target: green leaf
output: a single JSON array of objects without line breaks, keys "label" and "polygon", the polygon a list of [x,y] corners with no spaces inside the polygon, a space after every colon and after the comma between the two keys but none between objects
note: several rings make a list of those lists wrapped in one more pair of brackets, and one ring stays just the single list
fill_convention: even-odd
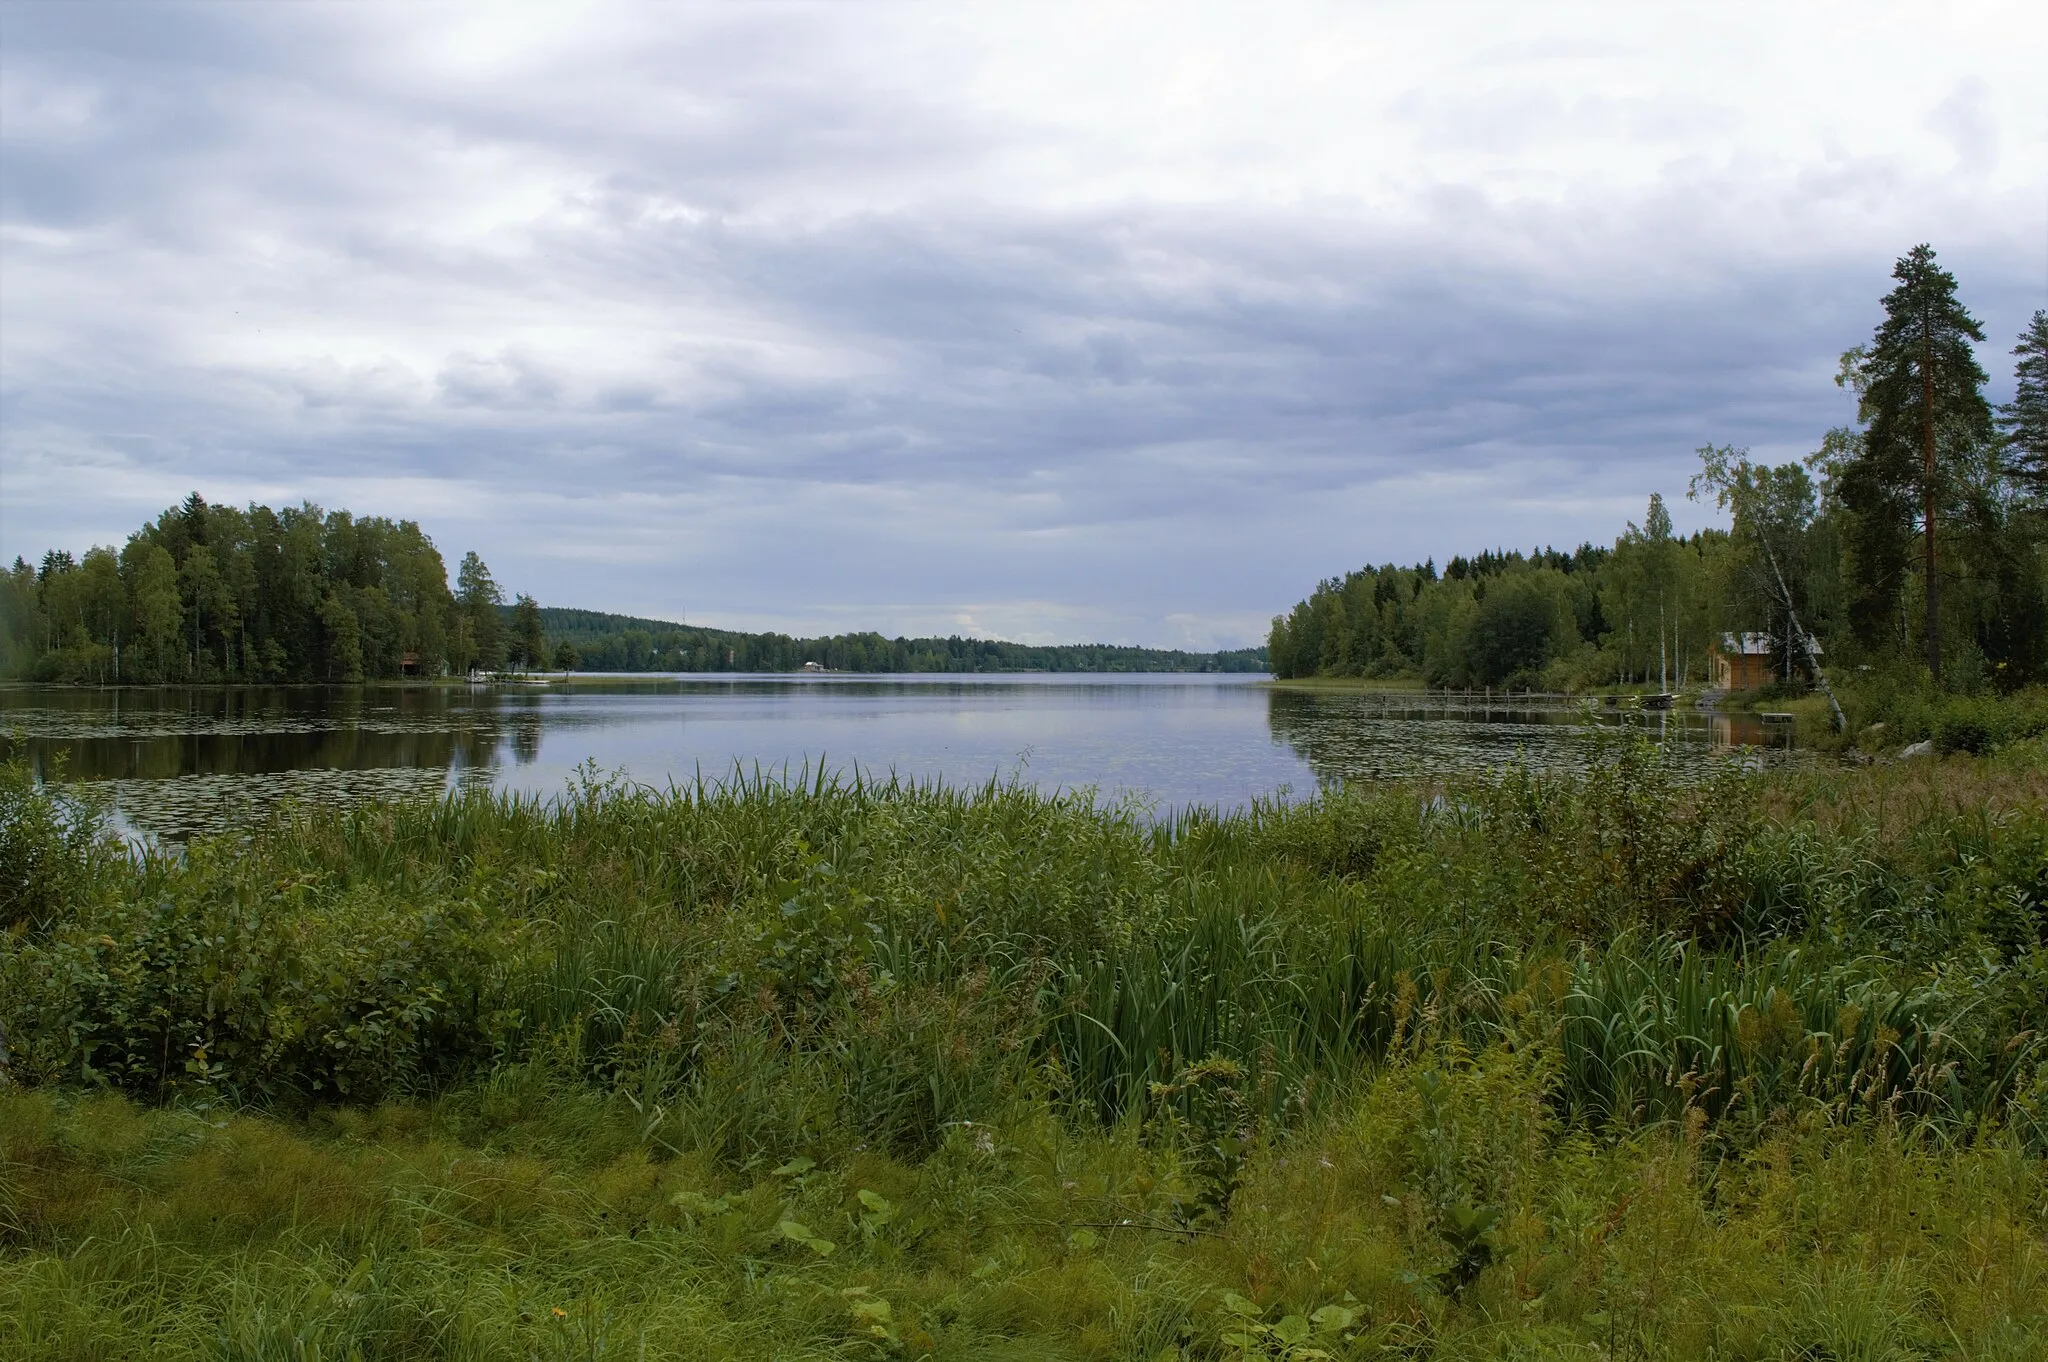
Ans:
[{"label": "green leaf", "polygon": [[1080,1227],[1071,1232],[1068,1238],[1069,1245],[1077,1250],[1085,1252],[1093,1250],[1100,1242],[1098,1236],[1088,1227]]},{"label": "green leaf", "polygon": [[784,1238],[803,1244],[821,1257],[829,1256],[837,1248],[834,1243],[817,1235],[802,1223],[787,1219],[778,1223],[777,1230]]},{"label": "green leaf", "polygon": [[1228,1313],[1249,1319],[1256,1319],[1263,1315],[1263,1309],[1244,1297],[1234,1292],[1226,1291],[1222,1293],[1221,1308]]},{"label": "green leaf", "polygon": [[770,1171],[772,1176],[785,1177],[796,1177],[815,1169],[816,1165],[815,1161],[805,1156],[798,1156]]},{"label": "green leaf", "polygon": [[673,1194],[669,1203],[687,1214],[706,1216],[722,1214],[732,1209],[740,1199],[735,1195],[728,1193],[715,1198],[706,1196],[693,1190],[686,1189]]},{"label": "green leaf", "polygon": [[1338,1332],[1351,1327],[1357,1318],[1357,1311],[1339,1305],[1326,1305],[1313,1312],[1310,1319],[1319,1332]]}]

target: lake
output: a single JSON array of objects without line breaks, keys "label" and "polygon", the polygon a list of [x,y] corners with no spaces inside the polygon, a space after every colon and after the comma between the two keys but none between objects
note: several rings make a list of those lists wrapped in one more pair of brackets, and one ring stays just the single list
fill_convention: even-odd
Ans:
[{"label": "lake", "polygon": [[[333,800],[430,794],[473,783],[537,794],[559,793],[582,767],[654,785],[723,779],[739,769],[791,775],[817,768],[970,783],[1013,779],[1046,788],[1087,788],[1158,811],[1195,803],[1228,808],[1350,779],[1431,776],[1523,759],[1547,768],[1581,765],[1589,749],[1583,712],[1558,704],[1277,688],[1240,674],[874,675],[578,677],[569,685],[217,688],[0,687],[0,750],[25,757],[39,773],[101,783],[128,828],[171,840],[241,822],[279,798]],[[1766,735],[1753,718],[1683,711],[1639,716],[1600,713],[1597,724],[1639,723],[1703,762],[1734,747],[1762,751]]]}]

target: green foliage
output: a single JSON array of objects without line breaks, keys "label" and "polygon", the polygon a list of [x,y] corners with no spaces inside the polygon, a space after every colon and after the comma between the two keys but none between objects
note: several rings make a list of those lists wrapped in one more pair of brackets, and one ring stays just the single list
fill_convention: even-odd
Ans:
[{"label": "green foliage", "polygon": [[21,560],[0,577],[0,676],[56,681],[335,683],[502,668],[616,671],[794,672],[810,664],[851,672],[1257,672],[1266,669],[1263,648],[1204,653],[1100,644],[1042,646],[963,638],[886,639],[870,632],[804,640],[774,633],[745,633],[541,605],[522,592],[507,606],[504,590],[474,551],[460,560],[452,593],[441,554],[414,523],[302,508],[210,506],[196,494],[133,534],[119,554],[97,547],[80,559],[52,551],[38,570]]},{"label": "green foliage", "polygon": [[22,762],[0,763],[0,929],[25,938],[42,936],[69,917],[100,901],[122,876],[123,855],[101,827],[102,811],[91,802],[89,792],[38,784]]},{"label": "green foliage", "polygon": [[504,666],[506,659],[505,630],[501,611],[503,596],[501,589],[480,557],[472,551],[465,555],[458,569],[455,605],[458,612],[454,634],[455,651],[451,661],[456,671],[467,671],[473,669],[496,670]]},{"label": "green foliage", "polygon": [[[24,885],[91,880],[93,896],[44,900],[1,958],[18,1067],[39,1082],[102,1082],[148,1094],[222,1089],[250,1101],[403,1091],[456,1078],[480,1062],[552,1055],[663,1110],[743,1069],[774,1091],[767,1107],[720,1119],[718,1141],[738,1157],[843,1114],[890,1148],[934,1150],[952,1122],[980,1119],[1049,1062],[1068,1101],[1107,1120],[1171,1114],[1196,1184],[1190,1214],[1224,1214],[1237,1163],[1271,1123],[1297,1119],[1332,1081],[1433,1037],[1484,1048],[1545,1020],[1560,1067],[1559,1108],[1602,1123],[1878,1105],[1940,1123],[1977,1119],[2001,1102],[2024,1021],[1994,1005],[2037,942],[2045,856],[2038,815],[1890,849],[1792,831],[1763,817],[1759,782],[1733,768],[1702,785],[1641,742],[1617,744],[1582,777],[1544,777],[1513,768],[1430,796],[1362,792],[1147,830],[1124,815],[1019,789],[763,782],[662,794],[591,783],[552,807],[472,793],[439,805],[367,806],[340,820],[289,810],[245,843],[199,841],[177,859],[105,848],[16,771],[3,857]],[[1987,948],[2011,964],[1967,985]]]},{"label": "green foliage", "polygon": [[2027,1355],[2048,1329],[2048,1064],[2039,1037],[2048,846],[2038,782],[2013,756],[1892,767],[1686,782],[1650,748],[1618,746],[1582,778],[1504,772],[1431,790],[1376,788],[1161,822],[1021,788],[759,780],[657,793],[589,779],[554,804],[475,794],[319,816],[288,809],[244,839],[151,856],[108,842],[15,767],[0,825],[0,866],[52,866],[65,887],[0,942],[0,998],[17,1088],[0,1099],[0,1352],[28,1356],[979,1356],[1327,1358],[1486,1355]]},{"label": "green foliage", "polygon": [[415,523],[324,511],[311,505],[283,510],[212,506],[195,494],[134,533],[119,553],[96,547],[75,563],[67,553],[48,553],[38,571],[19,560],[0,582],[0,675],[48,680],[107,682],[204,682],[357,681],[414,672],[432,675],[454,661],[450,634],[462,632],[442,558]]},{"label": "green foliage", "polygon": [[2000,408],[1999,422],[2006,440],[2006,470],[2038,495],[2048,495],[2048,310],[2037,309],[2015,347],[2017,383],[2014,400]]},{"label": "green foliage", "polygon": [[[1413,1073],[1397,1067],[1259,1154],[1227,1224],[1192,1236],[1149,1212],[1169,1165],[1112,1132],[1056,1124],[1022,1110],[919,1163],[866,1154],[818,1166],[803,1183],[646,1144],[627,1103],[591,1106],[560,1088],[526,1124],[471,1134],[455,1096],[287,1121],[215,1110],[143,1109],[120,1097],[0,1093],[0,1354],[25,1357],[680,1357],[1388,1358],[1422,1356],[2033,1357],[2048,1334],[2048,1184],[2040,1164],[1999,1141],[1935,1147],[1891,1126],[1786,1128],[1740,1159],[1713,1160],[1675,1129],[1605,1143],[1562,1132],[1516,1151],[1491,1229],[1492,1258],[1453,1299],[1436,1278],[1456,1261],[1451,1243],[1412,1194],[1403,1137],[1415,1101]],[[880,1181],[890,1201],[931,1226],[920,1238],[861,1234],[859,1190]],[[1503,1088],[1453,1085],[1444,1096],[1455,1128],[1483,1126]],[[1080,1238],[1076,1214],[1104,1228]]]},{"label": "green foliage", "polygon": [[1367,568],[1326,582],[1271,627],[1267,654],[1277,677],[1340,676],[1419,679],[1433,686],[1563,690],[1623,681],[1700,682],[1710,647],[1726,629],[1754,627],[1759,610],[1755,591],[1734,580],[1736,558],[1729,536],[1717,530],[1675,539],[1660,497],[1652,499],[1649,530],[1630,526],[1611,548],[1482,554],[1474,560],[1454,559],[1439,578],[1434,566]]},{"label": "green foliage", "polygon": [[1843,471],[1842,496],[1854,525],[1856,602],[1852,617],[1865,646],[1877,646],[1891,626],[1904,580],[1904,545],[1918,519],[1925,555],[1921,594],[1925,613],[1924,639],[1935,679],[1941,675],[1938,545],[1944,508],[1952,508],[1978,465],[1992,449],[1993,414],[1981,391],[1987,379],[1969,343],[1984,341],[1982,329],[1957,298],[1955,277],[1937,266],[1932,248],[1922,244],[1897,261],[1892,275],[1899,283],[1883,300],[1885,315],[1860,363],[1860,416],[1868,427],[1857,456]]},{"label": "green foliage", "polygon": [[1559,577],[1537,572],[1502,576],[1477,603],[1465,637],[1465,666],[1475,680],[1485,685],[1498,686],[1520,681],[1525,687],[1540,680],[1544,667],[1577,636],[1573,616]]},{"label": "green foliage", "polygon": [[1181,1148],[1191,1193],[1174,1205],[1176,1217],[1183,1225],[1200,1226],[1225,1220],[1245,1174],[1247,1157],[1258,1134],[1259,1114],[1244,1090],[1245,1068],[1228,1058],[1214,1058],[1184,1066],[1171,1083],[1152,1084],[1148,1096],[1169,1138]]},{"label": "green foliage", "polygon": [[516,667],[534,669],[546,666],[549,659],[542,628],[542,620],[538,604],[531,596],[521,593],[517,598],[511,612],[511,658]]},{"label": "green foliage", "polygon": [[1222,1292],[1219,1310],[1228,1322],[1218,1337],[1227,1357],[1242,1359],[1272,1359],[1276,1362],[1320,1362],[1338,1355],[1315,1344],[1335,1345],[1350,1338],[1345,1333],[1357,1319],[1357,1311],[1341,1305],[1324,1305],[1308,1315],[1287,1314],[1268,1323],[1267,1311],[1234,1291]]},{"label": "green foliage", "polygon": [[2004,695],[1983,694],[1971,696],[1940,693],[1922,685],[1881,682],[1855,685],[1844,692],[1859,730],[1882,724],[1873,741],[1882,749],[1930,739],[1944,753],[1984,754],[2031,741],[2048,732],[2048,687],[2032,686]]}]

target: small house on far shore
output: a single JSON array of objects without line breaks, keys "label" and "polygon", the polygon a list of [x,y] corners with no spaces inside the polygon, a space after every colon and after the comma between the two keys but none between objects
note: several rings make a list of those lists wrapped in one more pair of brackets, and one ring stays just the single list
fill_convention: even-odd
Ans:
[{"label": "small house on far shore", "polygon": [[[1724,633],[1717,645],[1709,645],[1708,662],[1714,686],[1722,690],[1737,691],[1758,689],[1777,678],[1782,660],[1777,640],[1770,634],[1762,632]],[[1816,658],[1823,652],[1818,642],[1809,636],[1807,643],[1811,658]]]}]

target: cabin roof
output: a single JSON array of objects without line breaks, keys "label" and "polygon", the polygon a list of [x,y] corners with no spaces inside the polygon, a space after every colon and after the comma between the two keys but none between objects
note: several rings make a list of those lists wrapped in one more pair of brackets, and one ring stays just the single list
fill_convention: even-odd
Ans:
[{"label": "cabin roof", "polygon": [[[1770,634],[1761,632],[1745,632],[1740,634],[1724,633],[1721,637],[1718,650],[1725,656],[1770,656],[1776,651],[1776,641]],[[1812,655],[1819,656],[1824,652],[1818,640],[1809,633],[1806,642]]]}]

